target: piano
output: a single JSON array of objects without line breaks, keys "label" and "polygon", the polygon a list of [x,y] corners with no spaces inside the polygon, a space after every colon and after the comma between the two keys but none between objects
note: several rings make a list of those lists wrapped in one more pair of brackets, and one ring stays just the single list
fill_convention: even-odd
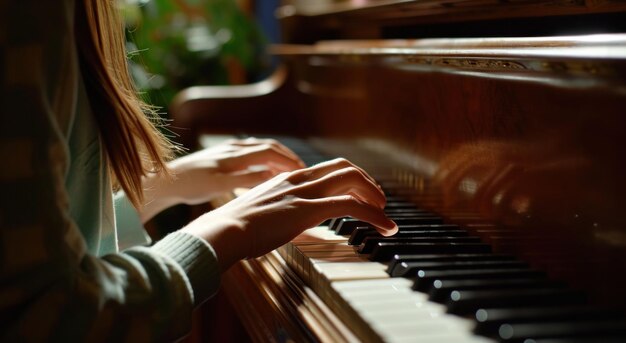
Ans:
[{"label": "piano", "polygon": [[253,341],[338,342],[626,342],[626,125],[626,4],[622,1],[375,0],[351,1],[286,1],[278,10],[285,42],[270,49],[282,62],[273,75],[258,83],[234,86],[196,86],[181,91],[171,105],[173,124],[185,145],[194,148],[222,135],[258,135],[278,138],[312,164],[338,156],[353,160],[377,179],[388,195],[387,213],[400,224],[400,234],[382,239],[367,224],[348,218],[335,218],[311,229],[288,244],[263,257],[240,262],[223,275],[223,289]]}]

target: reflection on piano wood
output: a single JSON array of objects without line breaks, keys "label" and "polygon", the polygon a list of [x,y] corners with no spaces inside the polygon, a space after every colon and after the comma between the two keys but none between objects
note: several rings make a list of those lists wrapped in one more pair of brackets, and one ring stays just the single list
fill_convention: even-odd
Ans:
[{"label": "reflection on piano wood", "polygon": [[[606,20],[625,15],[626,6],[617,2],[511,2],[452,1],[448,6],[455,15],[447,17],[440,1],[364,1],[365,7],[347,8],[327,7],[328,12],[308,13],[296,5],[283,14],[289,28],[316,22],[306,34],[290,31],[289,44],[274,46],[273,52],[283,57],[284,64],[273,76],[258,84],[233,87],[193,87],[180,93],[173,105],[174,126],[190,129],[180,132],[187,145],[193,146],[201,133],[242,133],[298,136],[286,141],[311,164],[329,156],[346,156],[376,177],[390,195],[388,214],[403,223],[399,236],[382,240],[362,223],[345,221],[340,236],[321,225],[264,258],[241,262],[224,276],[225,288],[254,340],[337,341],[390,341],[479,342],[492,340],[529,342],[616,342],[625,340],[626,282],[626,183],[623,178],[626,160],[622,137],[626,137],[626,34],[518,38],[392,39],[402,29],[413,30],[417,24],[481,18],[476,8],[493,7],[492,18],[511,17],[503,9],[522,8],[520,16],[540,16],[542,4],[552,4],[546,14],[614,12]],[[430,8],[422,13],[420,4]]]},{"label": "reflection on piano wood", "polygon": [[[545,237],[520,234],[515,228],[491,223],[465,208],[449,208],[441,216],[414,204],[422,203],[435,208],[444,208],[438,185],[416,176],[408,182],[400,182],[381,165],[389,165],[389,159],[370,151],[365,154],[352,146],[353,157],[379,180],[388,195],[387,214],[399,224],[400,232],[393,237],[383,238],[364,222],[346,218],[332,220],[326,225],[311,229],[271,254],[256,260],[244,261],[225,276],[226,291],[239,309],[255,341],[290,338],[295,341],[438,342],[490,342],[494,339],[507,342],[541,342],[530,338],[553,338],[560,342],[621,342],[626,336],[626,317],[622,308],[614,304],[596,305],[588,298],[588,294],[537,268],[541,261],[556,263],[569,270],[572,256],[564,254]],[[524,253],[524,260],[502,251],[507,246],[494,241],[512,239],[514,244],[530,238],[535,250]],[[282,140],[312,164],[324,159],[296,140]],[[347,146],[339,141],[317,141],[335,152]],[[577,277],[585,277],[585,270],[575,269]],[[553,266],[550,274],[557,274],[558,268]]]}]

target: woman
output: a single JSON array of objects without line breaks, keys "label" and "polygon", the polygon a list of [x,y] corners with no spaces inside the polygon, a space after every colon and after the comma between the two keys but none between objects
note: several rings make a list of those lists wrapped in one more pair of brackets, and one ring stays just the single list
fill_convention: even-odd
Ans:
[{"label": "woman", "polygon": [[[366,173],[344,160],[335,160],[305,169],[297,156],[277,142],[257,140],[234,141],[169,162],[172,145],[143,114],[150,111],[136,96],[127,72],[122,28],[112,1],[88,0],[3,0],[0,4],[0,65],[2,121],[0,144],[2,199],[0,213],[0,340],[12,341],[55,340],[169,340],[179,338],[189,330],[191,310],[218,290],[219,274],[241,258],[260,256],[327,218],[349,215],[372,223],[384,234],[393,234],[398,229],[382,212],[385,202],[382,192]],[[148,248],[136,245],[146,242],[140,225],[165,208],[180,203],[199,203],[227,190],[261,184],[229,203],[202,216]],[[122,189],[113,197],[112,188]]]}]

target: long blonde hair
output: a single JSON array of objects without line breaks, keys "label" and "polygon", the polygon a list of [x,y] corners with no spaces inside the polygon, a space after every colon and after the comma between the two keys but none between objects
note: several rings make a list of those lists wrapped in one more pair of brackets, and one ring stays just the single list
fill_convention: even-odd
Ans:
[{"label": "long blonde hair", "polygon": [[169,175],[165,163],[171,158],[174,146],[156,127],[161,123],[157,114],[139,98],[129,73],[125,47],[124,28],[114,0],[77,0],[75,15],[75,34],[78,47],[80,64],[87,92],[108,160],[114,184],[123,189],[132,203],[137,207],[143,200],[141,177],[153,172],[164,172]]}]

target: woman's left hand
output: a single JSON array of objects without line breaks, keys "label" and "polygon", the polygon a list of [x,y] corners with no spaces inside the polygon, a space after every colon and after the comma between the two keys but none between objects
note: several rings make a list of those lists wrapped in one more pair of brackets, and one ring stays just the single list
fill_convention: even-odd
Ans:
[{"label": "woman's left hand", "polygon": [[159,212],[168,207],[182,203],[190,205],[204,203],[236,188],[251,188],[265,181],[282,172],[299,169],[305,166],[298,156],[285,146],[272,139],[261,139],[250,138],[242,140],[230,140],[216,146],[196,152],[172,161],[168,165],[174,176],[174,180],[167,180],[158,175],[149,176],[144,179],[144,186],[145,204],[140,214],[142,221],[146,221]]}]

